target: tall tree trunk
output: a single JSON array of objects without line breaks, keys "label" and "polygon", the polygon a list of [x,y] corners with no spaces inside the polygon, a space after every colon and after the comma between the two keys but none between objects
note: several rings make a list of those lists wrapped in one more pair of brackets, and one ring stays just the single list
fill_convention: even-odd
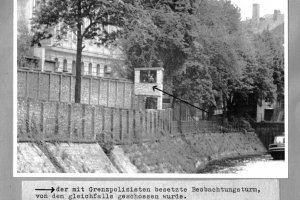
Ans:
[{"label": "tall tree trunk", "polygon": [[222,91],[223,108],[222,121],[223,124],[227,124],[227,116],[228,118],[227,113],[228,115],[227,110],[228,112],[227,107],[227,100],[225,95]]},{"label": "tall tree trunk", "polygon": [[76,75],[75,92],[75,103],[80,103],[81,101],[81,64],[82,52],[83,48],[82,45],[83,41],[82,32],[81,27],[82,29],[82,24],[80,20],[80,18],[77,25],[77,46],[76,63]]},{"label": "tall tree trunk", "polygon": [[81,101],[81,72],[81,66],[82,50],[82,38],[78,39],[77,40],[77,46],[76,63],[76,75],[75,92],[75,103],[80,103]]}]

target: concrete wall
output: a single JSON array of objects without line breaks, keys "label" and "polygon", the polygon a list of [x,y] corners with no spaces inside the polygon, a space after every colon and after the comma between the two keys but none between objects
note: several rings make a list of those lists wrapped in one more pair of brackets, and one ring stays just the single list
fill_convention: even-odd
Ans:
[{"label": "concrete wall", "polygon": [[[36,71],[24,70],[18,70],[18,97],[30,98],[48,101],[56,101],[74,103],[75,85],[75,76],[65,74],[53,73],[48,73]],[[81,102],[85,104],[100,105],[111,107],[124,108],[132,108],[133,88],[133,83],[125,80],[111,79],[87,77],[82,77]]]},{"label": "concrete wall", "polygon": [[124,143],[141,142],[154,141],[163,135],[171,133],[171,110],[154,110],[142,111],[118,108],[114,108],[84,104],[69,103],[49,101],[44,102],[39,100],[28,99],[22,98],[18,98],[18,137],[19,141],[30,141],[32,134],[37,134],[46,141],[50,141],[87,142],[97,142],[99,138],[106,137],[107,140],[111,140],[117,143]]},{"label": "concrete wall", "polygon": [[173,121],[173,112],[171,109],[161,110],[137,110],[120,108],[86,104],[82,104],[54,101],[44,101],[27,98],[18,98],[18,136],[20,140],[28,140],[28,135],[32,133],[32,128],[37,129],[44,139],[49,140],[57,139],[61,141],[96,141],[97,135],[111,132],[113,140],[117,143],[137,142],[154,141],[160,139],[162,135],[177,136],[183,134],[189,134],[213,132],[236,132],[243,131],[243,126],[239,123],[224,126],[220,123],[215,121],[202,120],[196,121]]}]

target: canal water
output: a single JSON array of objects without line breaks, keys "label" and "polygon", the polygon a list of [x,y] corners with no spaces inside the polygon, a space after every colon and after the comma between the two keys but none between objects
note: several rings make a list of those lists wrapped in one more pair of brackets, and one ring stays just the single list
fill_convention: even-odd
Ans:
[{"label": "canal water", "polygon": [[251,175],[256,176],[260,174],[264,177],[282,177],[287,171],[287,166],[285,160],[275,160],[269,154],[258,156],[252,156],[235,158],[225,159],[213,161],[206,166],[206,168],[197,173],[210,174],[235,174],[246,175],[251,177]]}]

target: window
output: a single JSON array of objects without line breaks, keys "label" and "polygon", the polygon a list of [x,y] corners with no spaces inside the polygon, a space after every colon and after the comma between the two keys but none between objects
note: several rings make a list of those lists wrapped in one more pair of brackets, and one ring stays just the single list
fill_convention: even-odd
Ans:
[{"label": "window", "polygon": [[66,72],[68,71],[67,66],[67,61],[68,60],[64,59],[63,64],[63,71]]},{"label": "window", "polygon": [[89,63],[88,74],[91,75],[92,75],[92,63]]},{"label": "window", "polygon": [[58,58],[55,58],[55,70],[56,72],[59,68],[59,62]]},{"label": "window", "polygon": [[169,98],[163,98],[163,103],[171,103],[171,99]]},{"label": "window", "polygon": [[97,76],[100,76],[100,64],[97,64]]},{"label": "window", "polygon": [[143,83],[156,83],[157,80],[156,79],[157,71],[155,70],[141,70],[140,73],[140,82]]},{"label": "window", "polygon": [[72,74],[75,75],[76,75],[76,63],[73,59],[72,64]]},{"label": "window", "polygon": [[111,75],[112,70],[110,66],[106,65],[104,67],[104,72],[108,77],[109,75],[110,73]]}]

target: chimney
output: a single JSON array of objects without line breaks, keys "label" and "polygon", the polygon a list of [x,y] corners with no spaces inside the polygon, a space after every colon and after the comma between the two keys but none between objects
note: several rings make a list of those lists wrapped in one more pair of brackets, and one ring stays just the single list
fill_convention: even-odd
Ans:
[{"label": "chimney", "polygon": [[274,10],[273,19],[275,22],[277,20],[279,15],[281,14],[280,11],[281,10]]},{"label": "chimney", "polygon": [[253,4],[252,20],[252,21],[254,24],[258,24],[260,16],[260,5],[258,4]]}]

